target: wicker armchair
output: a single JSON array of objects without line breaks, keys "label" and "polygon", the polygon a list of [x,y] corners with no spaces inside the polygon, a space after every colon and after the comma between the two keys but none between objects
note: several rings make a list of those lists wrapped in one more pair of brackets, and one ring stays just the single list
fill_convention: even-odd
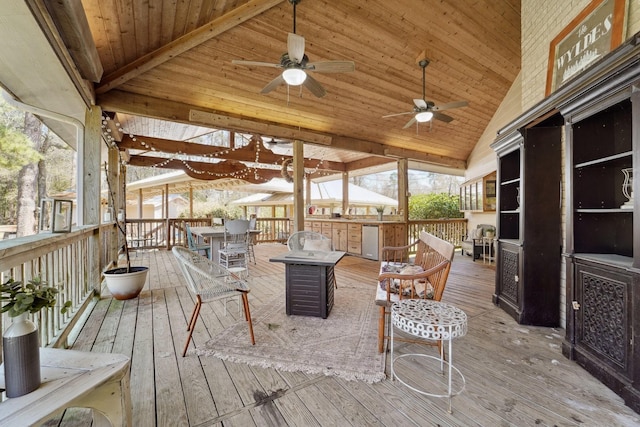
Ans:
[{"label": "wicker armchair", "polygon": [[203,303],[239,296],[242,297],[245,319],[248,323],[251,343],[255,345],[255,341],[248,299],[249,288],[246,282],[214,262],[184,247],[174,246],[172,250],[185,277],[189,290],[196,296],[196,302],[188,326],[189,334],[182,355],[185,356]]}]

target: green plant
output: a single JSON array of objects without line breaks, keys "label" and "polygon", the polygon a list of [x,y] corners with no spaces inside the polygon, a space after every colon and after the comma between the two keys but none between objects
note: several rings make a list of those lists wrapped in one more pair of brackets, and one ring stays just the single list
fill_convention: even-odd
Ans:
[{"label": "green plant", "polygon": [[459,210],[459,196],[443,193],[432,193],[428,194],[412,195],[409,199],[409,219],[413,220],[428,219],[457,218],[461,218],[465,215]]},{"label": "green plant", "polygon": [[378,206],[375,208],[378,213],[380,213],[384,212],[385,207],[383,206]]},{"label": "green plant", "polygon": [[[31,279],[25,284],[21,281],[16,281],[12,278],[0,286],[0,301],[6,301],[0,310],[0,313],[8,312],[9,317],[15,317],[27,312],[32,313],[36,313],[44,308],[52,308],[56,306],[56,302],[59,291],[54,287],[48,286],[46,282],[37,277]],[[72,305],[71,301],[66,301],[61,308],[61,313],[65,314]]]}]

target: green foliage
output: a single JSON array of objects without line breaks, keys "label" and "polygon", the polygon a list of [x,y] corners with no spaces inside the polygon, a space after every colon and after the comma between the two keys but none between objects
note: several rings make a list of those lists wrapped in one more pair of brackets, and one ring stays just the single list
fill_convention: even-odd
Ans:
[{"label": "green foliage", "polygon": [[25,165],[39,161],[42,157],[37,151],[32,148],[32,144],[28,138],[23,134],[10,128],[0,124],[0,169],[18,171]]},{"label": "green foliage", "polygon": [[[55,307],[58,291],[58,289],[47,285],[48,284],[37,277],[30,279],[26,285],[23,282],[10,279],[0,286],[0,301],[7,301],[0,310],[0,313],[8,312],[9,317],[15,317],[27,312],[32,313],[36,313],[44,308],[51,308]],[[71,301],[66,301],[61,308],[61,313],[65,314],[72,304]]]},{"label": "green foliage", "polygon": [[452,195],[444,193],[433,193],[429,194],[422,194],[409,197],[409,219],[413,220],[426,219],[461,218],[464,216],[459,207],[459,197],[456,195]]}]

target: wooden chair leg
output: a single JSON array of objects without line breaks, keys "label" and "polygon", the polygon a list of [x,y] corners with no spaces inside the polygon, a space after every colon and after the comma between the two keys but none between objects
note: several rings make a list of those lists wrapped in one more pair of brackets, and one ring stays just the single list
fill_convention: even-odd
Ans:
[{"label": "wooden chair leg", "polygon": [[385,307],[381,305],[380,309],[380,313],[378,329],[378,347],[379,353],[382,353],[384,349],[385,327]]},{"label": "wooden chair leg", "polygon": [[187,331],[190,331],[195,326],[195,322],[201,306],[201,300],[200,296],[197,296],[197,300],[188,323]]},{"label": "wooden chair leg", "polygon": [[195,327],[202,303],[200,296],[197,296],[197,301],[192,314],[192,317],[189,323],[188,330],[189,331],[182,355],[183,358],[186,354],[187,350],[192,337],[192,334]]},{"label": "wooden chair leg", "polygon": [[251,317],[250,312],[249,304],[248,300],[248,296],[246,292],[242,293],[243,304],[244,308],[245,318],[248,322],[249,327],[250,337],[252,345],[255,345],[255,340]]}]

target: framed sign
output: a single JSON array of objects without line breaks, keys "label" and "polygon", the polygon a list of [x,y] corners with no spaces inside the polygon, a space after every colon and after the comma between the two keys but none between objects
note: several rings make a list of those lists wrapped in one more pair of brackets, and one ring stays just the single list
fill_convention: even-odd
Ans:
[{"label": "framed sign", "polygon": [[546,96],[580,73],[622,43],[626,30],[626,22],[627,0],[594,0],[559,33],[550,43],[546,88]]}]

